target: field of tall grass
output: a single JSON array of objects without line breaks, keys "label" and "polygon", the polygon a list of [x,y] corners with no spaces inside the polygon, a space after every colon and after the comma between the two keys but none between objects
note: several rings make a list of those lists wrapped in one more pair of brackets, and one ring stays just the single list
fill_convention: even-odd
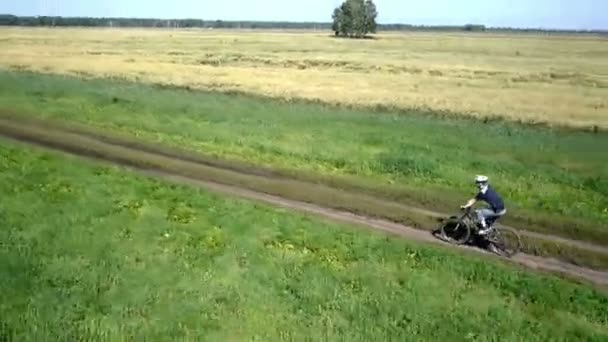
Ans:
[{"label": "field of tall grass", "polygon": [[471,178],[478,173],[487,174],[507,202],[509,213],[503,221],[520,227],[603,244],[608,243],[608,159],[605,149],[608,139],[606,134],[529,127],[511,123],[450,118],[442,119],[414,111],[408,113],[357,111],[319,105],[279,102],[247,96],[185,91],[124,82],[101,80],[88,81],[54,76],[2,72],[0,76],[0,109],[9,109],[18,114],[69,122],[78,122],[103,130],[133,135],[143,140],[175,146],[200,153],[313,175],[345,179],[358,187],[394,200],[407,202],[443,212],[452,212],[475,192]]},{"label": "field of tall grass", "polygon": [[553,277],[535,275],[497,261],[482,261],[470,255],[420,245],[370,232],[328,223],[241,200],[225,198],[196,189],[174,185],[49,152],[33,151],[3,140],[0,144],[1,208],[0,261],[4,270],[0,282],[0,339],[22,341],[91,339],[116,340],[159,340],[192,339],[227,340],[439,340],[485,340],[518,341],[575,340],[600,341],[608,338],[607,294]]},{"label": "field of tall grass", "polygon": [[329,38],[329,32],[262,32],[202,30],[98,29],[0,28],[0,68],[93,77],[106,77],[195,88],[245,92],[280,98],[300,98],[338,104],[361,106],[380,106],[404,109],[425,109],[484,117],[498,116],[514,120],[586,127],[608,127],[608,45],[603,37],[435,33],[382,33],[374,40],[357,41]]}]

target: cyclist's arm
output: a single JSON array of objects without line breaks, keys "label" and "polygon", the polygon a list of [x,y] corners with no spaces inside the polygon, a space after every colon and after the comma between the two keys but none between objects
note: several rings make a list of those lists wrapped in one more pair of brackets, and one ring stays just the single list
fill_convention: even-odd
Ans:
[{"label": "cyclist's arm", "polygon": [[475,198],[470,199],[467,203],[467,204],[464,205],[463,208],[467,208],[472,206],[473,205],[477,202],[477,199]]}]

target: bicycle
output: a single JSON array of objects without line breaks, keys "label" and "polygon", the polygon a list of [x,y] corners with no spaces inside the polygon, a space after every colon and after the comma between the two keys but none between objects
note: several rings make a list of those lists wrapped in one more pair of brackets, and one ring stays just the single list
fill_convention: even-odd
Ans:
[{"label": "bicycle", "polygon": [[508,227],[494,227],[488,235],[479,235],[477,231],[482,227],[475,212],[470,208],[463,209],[464,213],[459,216],[451,216],[441,224],[439,231],[444,240],[456,245],[462,245],[472,242],[477,239],[485,240],[489,245],[493,246],[492,251],[500,256],[511,257],[519,252],[521,248],[521,239],[516,230]]}]

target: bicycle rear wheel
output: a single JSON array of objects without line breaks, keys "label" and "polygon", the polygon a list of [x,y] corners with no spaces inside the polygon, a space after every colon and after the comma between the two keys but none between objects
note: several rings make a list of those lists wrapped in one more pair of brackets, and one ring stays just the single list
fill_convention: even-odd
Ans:
[{"label": "bicycle rear wheel", "polygon": [[497,254],[508,257],[511,257],[519,252],[521,248],[521,240],[519,235],[514,229],[508,228],[496,228],[493,237],[489,240],[496,248],[498,252]]},{"label": "bicycle rear wheel", "polygon": [[447,241],[453,244],[459,245],[464,244],[468,242],[471,234],[471,230],[466,224],[461,221],[454,220],[450,220],[441,226],[441,231],[442,237]]}]

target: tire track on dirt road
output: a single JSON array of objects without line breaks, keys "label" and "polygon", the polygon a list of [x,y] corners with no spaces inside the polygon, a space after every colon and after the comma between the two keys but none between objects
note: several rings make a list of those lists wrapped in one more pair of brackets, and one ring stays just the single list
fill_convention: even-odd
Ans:
[{"label": "tire track on dirt road", "polygon": [[[259,201],[287,209],[311,214],[323,217],[332,221],[370,228],[420,242],[437,244],[469,251],[473,251],[490,257],[499,258],[492,253],[472,246],[453,245],[437,238],[427,231],[417,229],[382,219],[373,218],[352,213],[287,199],[280,197],[216,183],[198,180],[151,170],[141,172],[148,175],[177,183],[201,187],[216,192],[255,201]],[[520,253],[509,259],[502,259],[517,263],[531,269],[556,273],[566,277],[580,278],[602,286],[608,286],[608,272],[593,270],[566,263],[552,258],[547,258],[530,255],[524,253]]]},{"label": "tire track on dirt road", "polygon": [[[204,157],[197,153],[162,145],[157,145],[125,137],[104,135],[86,126],[75,124],[68,126],[51,121],[3,113],[0,117],[0,124],[21,124],[46,130],[51,129],[85,137],[115,146],[123,147],[191,163],[203,165],[208,167],[232,171],[242,174],[274,179],[287,180],[294,183],[318,185],[317,182],[297,179],[280,171],[265,167],[237,164],[219,159],[212,159]],[[608,246],[604,246],[585,241],[577,240],[559,236],[531,231],[499,223],[498,226],[514,229],[523,236],[567,246],[570,246],[597,253],[608,255]],[[373,197],[375,201],[399,207],[399,210],[410,212],[432,218],[447,218],[449,214],[439,212],[400,203],[397,204],[388,200],[378,198],[369,194],[356,194],[361,197]]]},{"label": "tire track on dirt road", "polygon": [[[178,170],[186,169],[195,162],[175,159],[168,156],[101,141],[92,137],[71,132],[49,130],[45,131],[0,120],[0,136],[16,141],[48,149],[125,167],[145,175],[183,184],[201,187],[216,192],[260,202],[325,218],[330,220],[373,229],[401,236],[408,239],[426,243],[438,244],[457,249],[480,253],[488,257],[499,257],[477,248],[468,246],[453,246],[432,236],[429,232],[382,219],[366,216],[343,210],[330,208],[247,189],[237,186],[222,184],[197,177],[196,173],[182,173]],[[608,271],[598,271],[574,265],[555,259],[536,256],[521,253],[506,261],[515,263],[536,271],[556,273],[565,277],[590,282],[608,291]],[[175,163],[175,171],[160,167],[164,164]],[[156,162],[146,162],[148,157]]]}]

